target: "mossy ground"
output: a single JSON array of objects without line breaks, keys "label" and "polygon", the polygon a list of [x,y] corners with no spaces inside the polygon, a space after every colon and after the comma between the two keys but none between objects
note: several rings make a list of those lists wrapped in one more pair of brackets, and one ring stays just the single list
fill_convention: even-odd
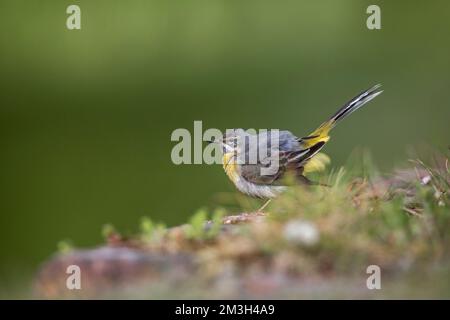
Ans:
[{"label": "mossy ground", "polygon": [[[305,187],[296,185],[270,203],[263,213],[254,211],[261,203],[242,197],[238,202],[241,207],[233,212],[254,212],[233,216],[227,208],[201,209],[183,226],[168,228],[147,218],[142,219],[138,234],[124,238],[109,225],[103,229],[110,246],[123,246],[162,256],[182,254],[192,258],[195,267],[182,276],[178,274],[173,280],[173,273],[159,274],[150,281],[143,281],[126,289],[108,291],[106,297],[168,298],[173,297],[196,298],[326,298],[409,297],[414,298],[427,297],[450,298],[450,199],[449,195],[450,175],[448,158],[441,156],[432,164],[426,165],[420,160],[411,161],[405,168],[383,176],[370,163],[370,158],[365,158],[361,167],[349,166],[315,177],[330,186]],[[380,266],[382,290],[369,290],[366,285],[367,269],[371,265]]]}]

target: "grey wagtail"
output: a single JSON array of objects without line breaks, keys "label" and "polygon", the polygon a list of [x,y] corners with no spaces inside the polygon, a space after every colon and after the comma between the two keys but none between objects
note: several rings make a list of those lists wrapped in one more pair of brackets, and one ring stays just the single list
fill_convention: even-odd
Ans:
[{"label": "grey wagtail", "polygon": [[[222,161],[225,172],[240,192],[254,197],[270,199],[275,197],[287,187],[283,183],[283,177],[288,173],[293,174],[299,183],[308,184],[315,184],[303,175],[314,170],[321,166],[321,161],[318,153],[330,138],[329,133],[340,121],[382,93],[381,85],[376,85],[371,88],[362,92],[348,102],[335,113],[330,119],[323,123],[309,135],[299,138],[294,135],[289,131],[278,131],[277,141],[273,141],[269,131],[255,135],[248,133],[242,129],[227,130],[223,137],[212,142],[221,144],[223,151]],[[248,153],[263,146],[270,151],[264,156],[259,155],[253,163],[238,160],[248,158]],[[267,168],[275,155],[278,163],[276,170],[267,174],[262,174],[262,169]]]}]

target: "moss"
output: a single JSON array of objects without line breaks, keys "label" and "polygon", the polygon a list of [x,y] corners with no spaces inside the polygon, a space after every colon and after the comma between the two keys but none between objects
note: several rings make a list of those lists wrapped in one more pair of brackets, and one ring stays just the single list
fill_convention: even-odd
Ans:
[{"label": "moss", "polygon": [[[396,171],[387,177],[380,175],[366,155],[363,162],[369,166],[367,170],[351,168],[332,170],[320,179],[330,186],[293,186],[270,203],[265,213],[247,213],[231,216],[225,216],[228,210],[221,208],[213,210],[202,208],[195,212],[185,225],[169,228],[146,217],[142,218],[138,235],[126,240],[119,236],[112,226],[103,227],[103,233],[110,243],[115,244],[119,241],[153,254],[161,254],[161,260],[168,254],[186,254],[196,262],[195,272],[189,274],[189,282],[202,283],[219,283],[224,279],[240,283],[258,275],[264,275],[264,281],[284,277],[289,286],[299,286],[304,279],[348,279],[355,281],[357,275],[364,275],[368,265],[375,264],[381,267],[384,273],[392,276],[393,281],[406,272],[422,273],[431,271],[438,266],[445,268],[450,260],[450,212],[449,191],[450,173],[446,157],[438,165],[432,167],[417,159],[409,168]],[[234,292],[229,297],[238,297],[241,292]],[[71,246],[60,245],[63,251]]]}]

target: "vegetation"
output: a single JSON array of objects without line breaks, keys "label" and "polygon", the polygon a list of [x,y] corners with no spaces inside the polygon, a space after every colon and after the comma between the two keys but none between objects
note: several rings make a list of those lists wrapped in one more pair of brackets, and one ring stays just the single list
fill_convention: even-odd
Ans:
[{"label": "vegetation", "polygon": [[[366,270],[369,265],[376,265],[381,268],[384,284],[392,288],[384,291],[382,296],[424,296],[417,293],[424,284],[415,284],[418,275],[423,278],[428,274],[438,285],[426,295],[450,297],[448,265],[450,256],[450,201],[449,194],[450,172],[447,158],[441,156],[433,166],[415,159],[408,168],[399,170],[388,176],[382,176],[371,164],[370,157],[364,156],[364,165],[359,169],[353,164],[351,173],[343,167],[321,177],[328,186],[307,187],[294,185],[285,193],[271,202],[264,212],[243,213],[235,216],[225,216],[226,210],[222,208],[210,212],[204,208],[197,211],[184,226],[169,228],[148,218],[142,218],[138,235],[126,238],[122,237],[110,226],[104,228],[104,233],[110,244],[136,248],[141,252],[164,257],[179,255],[189,257],[183,262],[196,267],[188,272],[182,282],[186,287],[178,287],[176,295],[192,295],[195,286],[196,297],[223,297],[222,289],[235,282],[240,284],[227,291],[228,297],[255,297],[267,295],[274,297],[312,297],[312,292],[305,293],[305,283],[313,282],[310,289],[323,287],[323,283],[333,283],[319,296],[358,297],[367,295],[369,291],[365,286]],[[154,286],[154,281],[140,282],[139,288],[126,295],[150,297],[173,296],[171,274],[163,270],[159,275],[159,282],[164,288]],[[163,268],[169,270],[180,266],[178,261],[176,266],[168,265]],[[396,289],[411,284],[396,294]],[[124,290],[112,291],[121,296]],[[414,275],[411,280],[405,281],[410,275]],[[254,207],[260,203],[251,202]],[[242,292],[242,286],[248,288]]]}]

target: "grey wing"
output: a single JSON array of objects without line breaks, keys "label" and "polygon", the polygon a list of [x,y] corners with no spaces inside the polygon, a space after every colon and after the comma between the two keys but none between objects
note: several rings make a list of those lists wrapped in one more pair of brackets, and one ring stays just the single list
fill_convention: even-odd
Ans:
[{"label": "grey wing", "polygon": [[[251,164],[245,163],[240,166],[241,174],[244,179],[250,182],[255,184],[268,185],[277,185],[276,181],[280,181],[286,170],[287,158],[280,154],[279,159],[278,157],[278,164],[275,156],[270,157],[266,157],[263,161],[259,161],[255,164]],[[268,169],[272,166],[276,166],[273,171]]]},{"label": "grey wing", "polygon": [[[288,131],[280,131],[278,144],[271,143],[270,138],[270,134],[259,138],[258,147],[270,145],[269,151],[267,156],[258,159],[256,164],[243,163],[240,167],[242,177],[248,181],[255,184],[270,185],[280,185],[284,175],[288,170],[293,171],[303,182],[305,178],[302,176],[304,164],[321,149],[321,146],[314,146],[310,148],[302,148],[298,138]],[[267,168],[276,165],[276,170],[262,170]]]},{"label": "grey wing", "polygon": [[[286,153],[287,161],[290,167],[298,168],[302,168],[308,161],[310,159],[320,151],[325,143],[324,142],[320,142],[308,148],[306,148],[302,140],[308,138],[299,138],[294,135],[288,131],[280,131],[279,149]],[[301,171],[303,172],[303,168]]]}]

